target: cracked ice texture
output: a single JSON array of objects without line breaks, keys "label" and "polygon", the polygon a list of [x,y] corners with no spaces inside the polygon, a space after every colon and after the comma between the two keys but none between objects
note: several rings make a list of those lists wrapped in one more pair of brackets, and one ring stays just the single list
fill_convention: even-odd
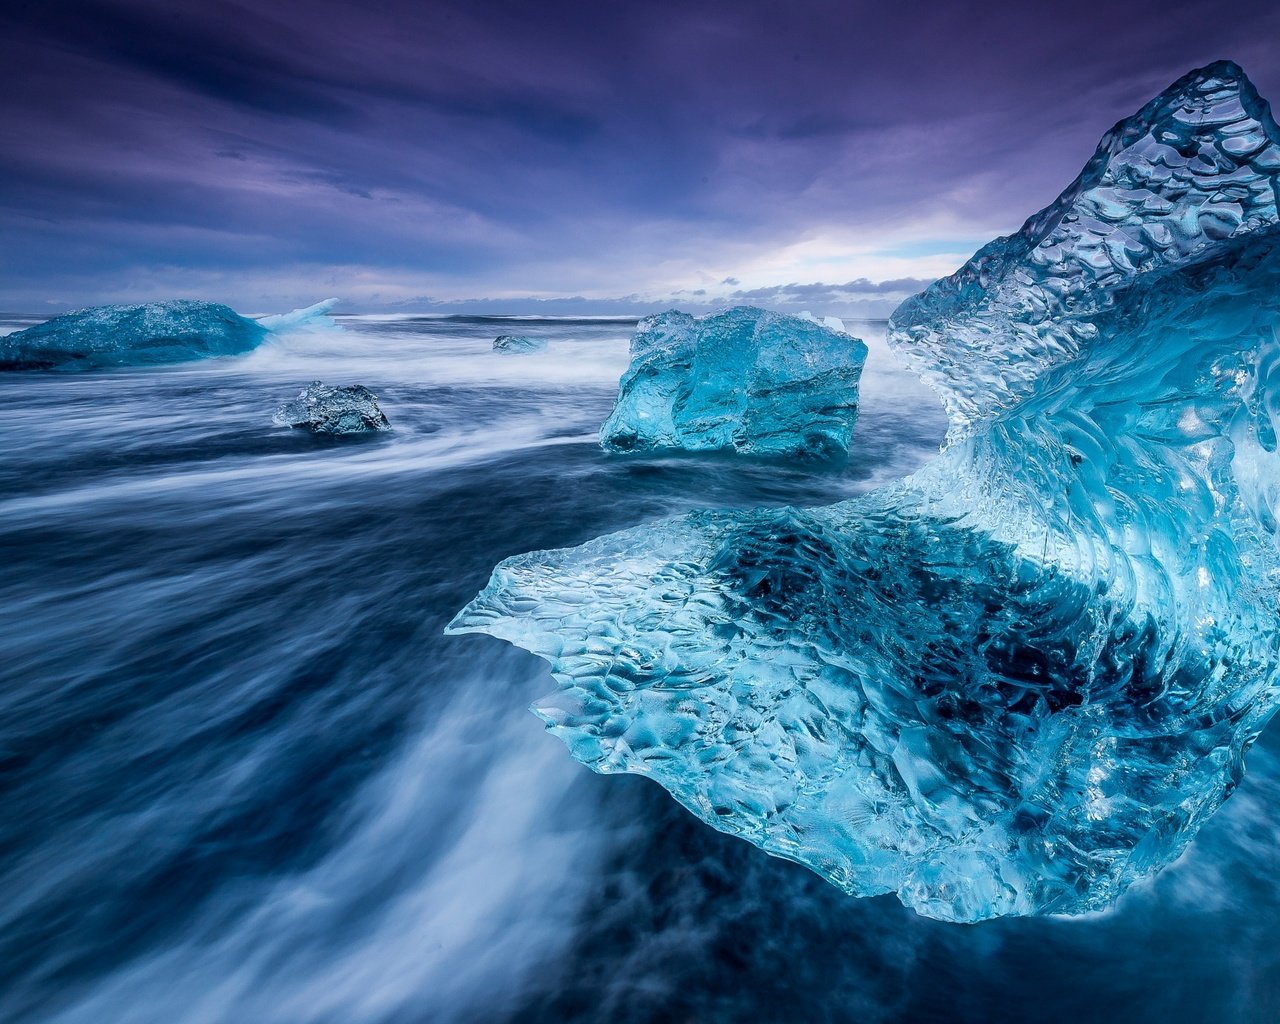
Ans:
[{"label": "cracked ice texture", "polygon": [[548,659],[561,689],[534,708],[579,760],[599,771],[648,774],[706,822],[811,868],[851,895],[891,892],[923,914],[952,921],[1105,908],[1135,881],[1172,861],[1241,779],[1244,754],[1280,699],[1276,509],[1280,494],[1276,431],[1280,416],[1280,233],[1276,213],[1280,133],[1241,70],[1226,62],[1191,73],[1107,136],[1079,180],[1014,236],[989,244],[956,274],[899,307],[889,338],[945,396],[952,425],[944,452],[915,476],[830,508],[703,512],[608,536],[574,549],[509,558],[451,629],[492,633]]},{"label": "cracked ice texture", "polygon": [[1222,61],[1184,78],[1106,135],[1081,174],[1054,203],[1028,220],[1017,234],[996,239],[978,252],[960,271],[904,302],[891,320],[898,350],[911,367],[940,392],[954,424],[961,425],[999,410],[1038,391],[1045,373],[1078,357],[1096,337],[1092,315],[1108,308],[1125,284],[1140,275],[1182,266],[1202,258],[1216,243],[1275,223],[1277,214],[1276,178],[1280,157],[1268,108],[1236,65]]},{"label": "cracked ice texture", "polygon": [[362,385],[328,386],[317,380],[301,391],[296,398],[280,407],[272,419],[277,425],[303,429],[319,435],[344,436],[389,430],[390,425],[373,392]]},{"label": "cracked ice texture", "polygon": [[215,356],[240,355],[257,347],[270,333],[309,327],[321,322],[337,300],[331,299],[307,308],[257,321],[239,315],[223,304],[192,300],[177,300],[131,305],[108,305],[75,311],[0,338],[0,369],[46,369],[69,370],[174,363]]},{"label": "cracked ice texture", "polygon": [[601,443],[608,451],[679,450],[731,451],[744,454],[831,458],[847,454],[857,414],[858,384],[867,350],[863,342],[816,321],[747,307],[738,307],[699,318],[673,310],[642,320],[631,342],[631,365],[622,378],[616,405],[601,429]]}]

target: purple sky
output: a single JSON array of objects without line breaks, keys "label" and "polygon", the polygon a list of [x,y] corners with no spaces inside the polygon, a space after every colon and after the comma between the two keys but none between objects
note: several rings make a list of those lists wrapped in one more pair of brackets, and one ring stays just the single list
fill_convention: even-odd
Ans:
[{"label": "purple sky", "polygon": [[245,311],[272,311],[339,294],[348,310],[607,311],[739,301],[849,315],[881,315],[927,279],[951,271],[987,238],[1014,230],[1077,174],[1103,132],[1189,69],[1223,57],[1240,62],[1265,96],[1280,98],[1280,3],[1239,3],[835,2],[508,2],[424,0],[77,2],[7,0],[0,24],[0,309],[42,311],[102,302],[185,296],[224,300]]}]

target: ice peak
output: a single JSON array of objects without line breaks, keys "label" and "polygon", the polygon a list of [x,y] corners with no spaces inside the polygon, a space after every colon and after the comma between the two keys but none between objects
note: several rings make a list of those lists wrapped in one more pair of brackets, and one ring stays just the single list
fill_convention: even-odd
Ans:
[{"label": "ice peak", "polygon": [[1015,405],[1035,390],[1035,381],[1047,371],[1075,360],[1091,342],[1091,329],[1082,320],[1112,303],[1116,292],[1147,273],[1166,271],[1200,259],[1232,239],[1278,223],[1277,196],[1280,192],[1280,132],[1269,110],[1239,66],[1224,60],[1189,73],[1106,134],[1081,173],[1050,206],[1029,218],[1018,233],[989,242],[959,271],[902,304],[892,317],[889,341],[942,394],[955,429]]}]

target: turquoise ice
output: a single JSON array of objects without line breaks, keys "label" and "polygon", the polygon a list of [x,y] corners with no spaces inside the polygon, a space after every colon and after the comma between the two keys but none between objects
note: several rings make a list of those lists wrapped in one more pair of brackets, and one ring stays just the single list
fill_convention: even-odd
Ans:
[{"label": "turquoise ice", "polygon": [[195,300],[177,300],[131,305],[107,305],[72,312],[0,338],[0,369],[42,369],[73,370],[183,362],[207,357],[243,354],[257,347],[269,334],[304,328],[320,323],[338,300],[330,299],[301,310],[256,320],[241,316],[225,305]]},{"label": "turquoise ice", "polygon": [[1190,74],[1108,134],[1078,180],[1016,234],[990,243],[954,275],[900,306],[891,323],[889,341],[940,392],[951,417],[944,451],[917,475],[831,508],[703,512],[602,538],[576,548],[507,559],[450,629],[495,634],[547,659],[560,688],[533,708],[576,758],[598,771],[648,774],[707,823],[809,867],[854,896],[891,892],[926,916],[967,922],[1008,914],[1075,913],[1107,907],[1133,882],[1171,863],[1242,778],[1244,756],[1280,699],[1280,560],[1277,556],[1280,396],[1280,136],[1265,104],[1237,66],[1221,62]]},{"label": "turquoise ice", "polygon": [[838,457],[847,454],[857,414],[858,384],[867,350],[861,341],[810,318],[800,318],[749,307],[738,307],[700,318],[673,310],[641,321],[631,343],[631,364],[623,377],[615,407],[601,429],[601,443],[609,451],[704,450],[813,458]]}]

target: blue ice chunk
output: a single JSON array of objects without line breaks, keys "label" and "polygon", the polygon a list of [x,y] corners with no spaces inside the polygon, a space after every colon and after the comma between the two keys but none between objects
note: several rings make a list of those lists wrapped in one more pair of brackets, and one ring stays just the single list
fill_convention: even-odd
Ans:
[{"label": "blue ice chunk", "polygon": [[1017,234],[992,240],[956,273],[903,303],[893,316],[891,344],[942,395],[955,429],[1043,391],[1045,378],[1097,344],[1094,317],[1126,294],[1125,286],[1139,277],[1201,261],[1221,242],[1275,223],[1278,159],[1270,110],[1236,64],[1222,61],[1187,76],[1108,133],[1078,178],[1049,206],[1028,220]]},{"label": "blue ice chunk", "polygon": [[525,354],[545,350],[548,343],[543,339],[519,336],[503,335],[495,339],[492,347],[493,351],[506,354]]},{"label": "blue ice chunk", "polygon": [[337,324],[329,315],[341,299],[329,298],[311,305],[282,314],[264,316],[256,319],[260,325],[277,334],[293,331],[340,330]]},{"label": "blue ice chunk", "polygon": [[1190,74],[1106,136],[1082,175],[1054,204],[895,313],[889,339],[944,395],[952,424],[943,453],[916,475],[831,508],[703,512],[605,537],[576,548],[509,558],[450,628],[500,636],[547,659],[561,688],[533,708],[578,759],[598,771],[648,774],[706,822],[811,868],[854,896],[891,892],[924,915],[955,921],[1106,908],[1133,882],[1171,863],[1241,779],[1244,755],[1280,701],[1280,554],[1278,548],[1280,389],[1280,130],[1237,66],[1222,62]]},{"label": "blue ice chunk", "polygon": [[615,407],[601,429],[601,444],[608,451],[695,450],[729,451],[747,454],[827,458],[847,454],[858,408],[858,384],[867,350],[862,341],[818,321],[746,307],[738,307],[700,318],[673,310],[641,321],[631,343],[631,365],[623,377]]},{"label": "blue ice chunk", "polygon": [[272,418],[277,425],[307,430],[315,434],[331,436],[347,436],[389,430],[390,424],[380,407],[374,394],[363,385],[329,386],[317,380],[301,391],[296,398],[280,407]]},{"label": "blue ice chunk", "polygon": [[256,321],[240,315],[224,305],[196,300],[179,300],[131,305],[113,305],[94,307],[58,316],[44,323],[0,338],[0,369],[46,369],[69,370],[175,363],[215,356],[238,355],[254,349],[271,333],[311,326],[319,322],[337,300],[332,299],[305,309]]}]

